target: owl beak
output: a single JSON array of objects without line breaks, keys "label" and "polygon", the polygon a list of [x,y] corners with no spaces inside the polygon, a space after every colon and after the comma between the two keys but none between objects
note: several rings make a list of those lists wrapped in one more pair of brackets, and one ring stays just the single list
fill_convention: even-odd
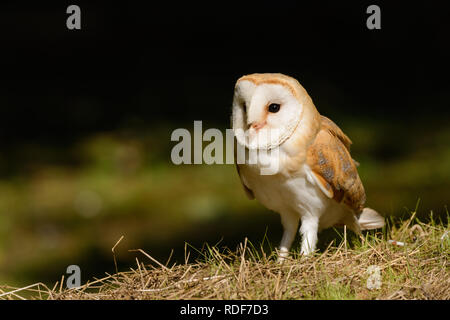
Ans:
[{"label": "owl beak", "polygon": [[250,123],[249,127],[257,131],[266,125],[267,122],[265,121],[263,122],[254,122]]}]

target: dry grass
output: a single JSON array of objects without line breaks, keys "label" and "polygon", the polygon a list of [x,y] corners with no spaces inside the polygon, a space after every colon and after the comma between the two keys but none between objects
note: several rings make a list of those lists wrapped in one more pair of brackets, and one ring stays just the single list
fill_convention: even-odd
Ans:
[{"label": "dry grass", "polygon": [[[450,299],[450,278],[448,261],[450,250],[449,227],[441,223],[437,224],[433,222],[427,224],[414,220],[414,214],[410,219],[401,223],[396,226],[392,225],[382,232],[366,234],[364,238],[358,238],[353,234],[346,234],[338,247],[331,245],[324,251],[308,257],[302,256],[295,252],[282,265],[276,262],[276,252],[266,254],[262,247],[256,248],[246,240],[235,251],[206,246],[201,252],[203,257],[193,263],[189,262],[189,253],[186,249],[186,262],[182,264],[161,264],[140,249],[142,257],[150,260],[147,266],[136,258],[136,267],[126,272],[121,272],[90,282],[76,289],[63,289],[64,278],[51,289],[41,283],[18,289],[0,286],[0,299],[85,299],[99,300],[104,299]],[[368,289],[367,283],[369,266],[377,266],[381,272],[381,284],[379,288]],[[399,246],[399,242],[403,242],[405,246]],[[351,244],[346,241],[352,237]],[[398,243],[393,243],[387,240],[394,240]]]}]

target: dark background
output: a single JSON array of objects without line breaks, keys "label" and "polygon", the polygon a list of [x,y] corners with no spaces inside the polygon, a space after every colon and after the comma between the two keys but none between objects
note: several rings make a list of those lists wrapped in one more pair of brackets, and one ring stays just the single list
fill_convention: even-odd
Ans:
[{"label": "dark background", "polygon": [[[84,229],[81,236],[73,225],[87,224],[76,220],[60,220],[62,216],[72,216],[74,211],[64,204],[35,209],[30,191],[36,183],[36,197],[40,198],[40,182],[53,177],[53,169],[64,172],[59,181],[67,181],[65,174],[76,180],[104,155],[105,147],[86,155],[80,145],[94,141],[98,135],[109,135],[113,141],[124,141],[142,145],[142,156],[132,178],[138,181],[141,170],[164,167],[173,173],[177,186],[168,185],[168,190],[178,190],[188,182],[204,179],[203,172],[184,177],[181,169],[170,164],[171,132],[176,127],[192,128],[194,120],[203,120],[207,127],[228,128],[234,82],[242,75],[257,72],[280,72],[295,77],[307,90],[321,113],[331,118],[346,131],[354,142],[355,153],[362,164],[360,173],[373,197],[368,199],[383,209],[387,215],[415,207],[417,199],[421,198],[424,218],[432,209],[445,218],[449,192],[449,89],[449,10],[440,2],[422,1],[417,3],[345,2],[330,1],[310,2],[284,1],[185,3],[150,4],[123,2],[117,4],[95,1],[62,2],[56,6],[43,3],[4,3],[0,5],[1,72],[0,99],[0,179],[6,199],[16,195],[18,204],[4,206],[5,225],[0,230],[0,259],[0,278],[19,283],[40,279],[56,281],[67,263],[80,261],[87,275],[98,275],[112,268],[110,248],[123,232],[118,226],[102,247],[94,243],[98,229]],[[185,240],[196,244],[225,238],[224,244],[233,244],[254,233],[254,241],[260,240],[268,224],[275,230],[270,239],[277,244],[280,230],[276,214],[266,214],[260,223],[250,223],[256,232],[247,230],[248,221],[236,229],[234,221],[220,215],[221,226],[213,219],[201,225],[206,234],[199,234],[195,222],[190,233],[151,238],[144,233],[133,245],[147,248],[166,258],[171,248],[182,248]],[[39,264],[18,256],[16,260],[5,262],[18,244],[27,241],[30,251],[39,251],[29,243],[39,243],[41,233],[56,232],[64,239],[89,237],[90,241],[72,255],[64,251],[64,259],[56,248],[51,259],[39,253]],[[113,207],[111,212],[121,212],[123,220],[146,221],[145,204],[133,204],[129,219],[129,207]],[[81,6],[81,30],[68,30],[66,9],[71,3]],[[371,3],[381,6],[381,30],[368,30],[366,9]],[[87,225],[97,224],[104,230],[109,211]],[[240,192],[233,169],[228,166],[226,175]],[[234,195],[226,195],[224,202],[236,200]],[[99,160],[100,166],[108,166],[109,160]],[[263,207],[252,207],[255,212],[265,211]],[[134,260],[124,255],[124,264]],[[127,238],[134,238],[131,227]],[[230,207],[218,210],[229,213]]]},{"label": "dark background", "polygon": [[[71,141],[78,136],[99,130],[115,129],[133,119],[144,126],[163,120],[210,119],[221,123],[229,114],[229,106],[235,80],[243,74],[258,72],[282,72],[297,78],[317,101],[324,99],[331,100],[337,106],[322,111],[335,115],[348,113],[379,118],[394,118],[403,123],[422,116],[435,116],[433,112],[448,114],[449,65],[448,10],[434,2],[424,1],[417,4],[382,4],[382,30],[367,30],[365,10],[370,2],[357,4],[320,1],[315,5],[298,3],[294,1],[264,1],[244,4],[233,2],[211,5],[170,3],[163,7],[136,3],[115,5],[101,2],[81,1],[82,30],[70,32],[65,26],[67,2],[51,6],[40,4],[2,5],[0,20],[2,24],[2,103],[1,124],[2,143],[35,139]],[[346,97],[335,96],[337,91],[346,92]]]}]

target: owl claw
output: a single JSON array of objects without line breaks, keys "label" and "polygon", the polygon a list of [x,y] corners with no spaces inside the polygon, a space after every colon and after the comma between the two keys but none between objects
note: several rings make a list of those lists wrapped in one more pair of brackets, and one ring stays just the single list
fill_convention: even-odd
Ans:
[{"label": "owl claw", "polygon": [[281,265],[285,263],[284,262],[286,259],[284,257],[280,257],[277,259],[277,263]]},{"label": "owl claw", "polygon": [[277,263],[282,264],[286,259],[289,255],[289,251],[285,247],[281,247],[279,253],[278,260],[277,258]]}]

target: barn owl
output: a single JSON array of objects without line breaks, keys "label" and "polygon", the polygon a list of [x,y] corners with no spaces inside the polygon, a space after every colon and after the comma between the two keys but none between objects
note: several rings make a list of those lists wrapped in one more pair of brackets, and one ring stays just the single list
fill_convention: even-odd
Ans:
[{"label": "barn owl", "polygon": [[247,149],[268,150],[278,149],[276,159],[269,156],[269,161],[278,161],[276,174],[261,174],[261,162],[237,164],[237,170],[245,192],[250,199],[256,199],[269,209],[279,213],[284,230],[279,249],[279,260],[283,260],[288,254],[301,221],[299,231],[302,237],[301,253],[306,255],[316,250],[319,231],[337,225],[345,225],[358,234],[363,230],[380,228],[384,226],[384,218],[373,209],[364,208],[365,192],[356,168],[357,164],[350,155],[351,141],[336,124],[324,116],[320,115],[307,92],[294,78],[281,74],[250,74],[242,77],[236,82],[232,108],[232,127],[238,144]]}]

